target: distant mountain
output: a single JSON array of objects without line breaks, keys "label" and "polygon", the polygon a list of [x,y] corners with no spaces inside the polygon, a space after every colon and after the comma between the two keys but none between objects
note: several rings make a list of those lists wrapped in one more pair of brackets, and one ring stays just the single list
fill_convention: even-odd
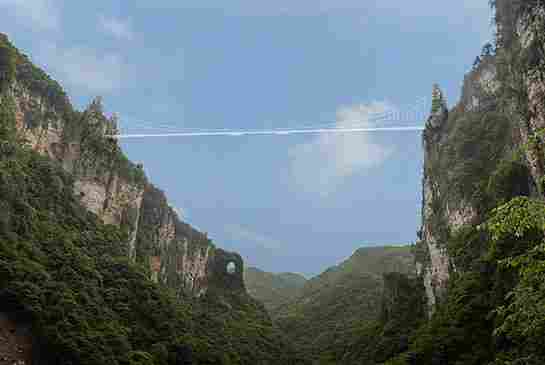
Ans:
[{"label": "distant mountain", "polygon": [[348,277],[359,276],[363,275],[381,279],[383,273],[396,272],[409,274],[414,272],[414,259],[409,246],[380,246],[378,247],[364,247],[355,251],[351,257],[338,265],[329,268],[321,274],[308,281],[303,291],[303,297],[306,298],[324,290],[330,290],[336,285],[342,282]]},{"label": "distant mountain", "polygon": [[244,280],[249,294],[256,299],[262,302],[270,313],[274,313],[278,308],[288,303],[300,294],[301,290],[307,281],[305,277],[299,274],[291,273],[284,273],[276,274],[263,271],[253,267],[245,268],[244,276]]},{"label": "distant mountain", "polygon": [[257,269],[248,269],[245,275],[246,285],[251,296],[263,302],[277,323],[282,329],[291,342],[296,344],[306,356],[320,357],[322,352],[327,349],[329,344],[336,342],[335,338],[362,327],[367,323],[377,319],[380,313],[384,283],[383,274],[395,272],[411,276],[415,274],[414,258],[410,246],[365,247],[356,250],[352,256],[343,262],[326,270],[321,274],[309,280],[305,280],[296,274],[270,274]]}]

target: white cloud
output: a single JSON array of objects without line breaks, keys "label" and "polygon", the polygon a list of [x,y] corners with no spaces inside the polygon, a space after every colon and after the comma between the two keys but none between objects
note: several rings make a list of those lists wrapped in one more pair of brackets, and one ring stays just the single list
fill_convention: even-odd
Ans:
[{"label": "white cloud", "polygon": [[63,81],[72,86],[85,89],[90,92],[95,93],[106,93],[116,91],[121,87],[124,77],[127,72],[128,65],[116,54],[98,54],[95,50],[84,48],[72,48],[66,49],[59,47],[54,44],[47,44],[42,46],[38,57]]},{"label": "white cloud", "polygon": [[[364,170],[379,166],[386,160],[393,150],[391,147],[381,145],[375,142],[371,134],[363,133],[356,134],[327,134],[319,135],[309,142],[298,145],[290,151],[291,161],[290,172],[294,183],[301,190],[326,196],[332,193],[348,178]],[[385,102],[372,102],[374,103],[349,106],[343,106],[337,110],[336,128],[365,127],[377,126],[371,122],[373,114],[380,114],[396,109],[391,105]]]},{"label": "white cloud", "polygon": [[103,32],[107,33],[120,40],[126,40],[130,41],[134,38],[134,34],[131,23],[129,19],[120,19],[112,17],[108,17],[101,15],[99,18],[99,24]]},{"label": "white cloud", "polygon": [[282,246],[282,242],[275,239],[253,231],[251,229],[242,226],[238,224],[230,224],[225,226],[226,233],[230,236],[233,241],[248,241],[266,249],[277,249]]},{"label": "white cloud", "polygon": [[32,28],[45,29],[53,29],[58,27],[59,21],[59,13],[55,3],[53,0],[0,0],[0,11],[6,15],[15,17],[20,24],[24,24]]}]

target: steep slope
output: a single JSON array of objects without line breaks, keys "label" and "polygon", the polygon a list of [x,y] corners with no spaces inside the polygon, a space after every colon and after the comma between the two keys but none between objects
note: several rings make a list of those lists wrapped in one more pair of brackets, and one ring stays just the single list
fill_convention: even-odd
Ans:
[{"label": "steep slope", "polygon": [[414,276],[414,259],[410,246],[398,247],[368,247],[359,249],[348,259],[340,264],[329,269],[306,283],[298,297],[288,304],[279,308],[273,315],[281,328],[306,356],[313,358],[323,357],[327,353],[334,351],[340,339],[347,342],[352,336],[353,332],[379,317],[383,296],[384,282],[383,275],[392,272]]},{"label": "steep slope", "polygon": [[498,0],[491,2],[496,10],[497,36],[495,54],[483,51],[482,59],[465,78],[462,99],[455,108],[447,111],[440,92],[435,88],[434,107],[424,133],[425,168],[423,186],[423,224],[416,252],[420,277],[425,286],[429,320],[414,332],[407,351],[387,364],[545,364],[544,340],[545,290],[543,286],[545,254],[544,242],[545,210],[543,203],[545,100],[545,8],[542,2],[527,0]]},{"label": "steep slope", "polygon": [[426,253],[419,258],[419,266],[426,284],[430,314],[436,302],[445,296],[449,277],[455,266],[446,244],[462,227],[482,223],[493,208],[515,196],[537,195],[542,192],[541,181],[545,173],[539,132],[544,126],[545,113],[543,103],[545,94],[543,78],[543,36],[541,30],[541,8],[536,1],[506,1],[501,0],[491,2],[497,6],[497,55],[483,54],[480,62],[464,79],[461,101],[449,112],[439,90],[434,90],[438,107],[433,110],[427,124],[423,139],[425,158],[423,189],[422,227],[420,233],[421,251]]},{"label": "steep slope", "polygon": [[248,291],[249,295],[258,300],[264,304],[269,313],[275,313],[278,308],[285,305],[299,295],[307,280],[303,275],[291,273],[282,273],[276,274],[263,271],[253,267],[245,268],[244,275],[244,281]]},{"label": "steep slope", "polygon": [[[114,139],[108,137],[115,129],[115,119],[105,117],[97,99],[84,113],[74,110],[60,86],[37,68],[1,35],[0,40],[0,319],[15,328],[2,341],[19,343],[23,350],[7,354],[13,362],[40,364],[252,364],[296,363],[289,347],[274,328],[262,305],[247,295],[242,278],[243,263],[238,254],[226,252],[214,246],[207,237],[179,220],[168,204],[163,193],[149,183],[140,167],[128,161]],[[228,273],[226,267],[231,262],[235,264],[235,272]]]},{"label": "steep slope", "polygon": [[163,283],[179,291],[186,291],[194,295],[201,295],[205,292],[212,277],[227,275],[225,268],[215,265],[216,261],[233,261],[237,269],[236,275],[240,280],[238,285],[242,287],[242,262],[240,256],[216,249],[207,237],[181,222],[174,211],[169,205],[164,193],[148,182],[141,165],[134,164],[126,158],[116,140],[107,136],[116,134],[117,116],[107,117],[103,112],[100,98],[95,99],[84,112],[74,110],[60,85],[31,63],[29,59],[12,46],[4,35],[0,35],[1,51],[5,69],[2,86],[15,115],[14,126],[21,141],[32,150],[53,160],[74,177],[74,193],[88,210],[94,213],[106,224],[116,225],[128,234],[129,256],[133,262],[138,262],[147,266],[154,281]]}]

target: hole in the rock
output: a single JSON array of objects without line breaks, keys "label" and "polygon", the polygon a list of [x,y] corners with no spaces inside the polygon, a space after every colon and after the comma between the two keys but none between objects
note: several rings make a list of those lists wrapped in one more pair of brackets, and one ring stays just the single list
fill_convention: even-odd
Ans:
[{"label": "hole in the rock", "polygon": [[229,262],[226,267],[226,270],[228,274],[234,274],[236,271],[236,264],[233,262]]}]

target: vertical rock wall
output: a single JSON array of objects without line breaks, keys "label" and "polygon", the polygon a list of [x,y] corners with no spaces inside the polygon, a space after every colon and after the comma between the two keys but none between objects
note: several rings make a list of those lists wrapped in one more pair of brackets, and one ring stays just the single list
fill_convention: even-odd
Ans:
[{"label": "vertical rock wall", "polygon": [[545,144],[540,132],[545,128],[545,36],[543,30],[545,26],[545,4],[522,5],[504,0],[498,0],[497,5],[498,16],[500,20],[499,29],[500,38],[504,40],[503,48],[500,53],[508,67],[504,67],[502,76],[508,87],[517,91],[511,95],[512,101],[510,110],[511,118],[518,122],[521,143],[528,146],[525,150],[527,162],[538,193],[544,195],[544,185],[542,180],[545,175],[545,162],[544,158]]},{"label": "vertical rock wall", "polygon": [[[59,85],[33,66],[27,58],[17,53],[17,77],[9,85],[7,92],[14,102],[16,111],[16,129],[21,141],[35,151],[50,158],[58,163],[74,176],[74,193],[88,210],[94,213],[106,223],[120,226],[128,235],[129,257],[149,268],[150,277],[154,281],[176,289],[180,295],[200,296],[207,292],[210,285],[219,290],[222,284],[234,289],[244,288],[242,277],[243,264],[239,255],[216,249],[207,236],[181,221],[174,210],[169,205],[164,193],[147,182],[141,168],[120,157],[121,150],[115,139],[108,137],[116,132],[116,121],[114,117],[108,119],[102,112],[100,100],[96,100],[83,112],[74,111]],[[236,264],[236,273],[227,273],[225,266],[231,262]],[[38,84],[33,78],[37,73],[42,78]],[[49,89],[43,90],[45,84]]]},{"label": "vertical rock wall", "polygon": [[[478,210],[472,203],[463,199],[453,199],[450,189],[452,181],[452,172],[444,169],[438,162],[443,154],[448,153],[449,145],[449,134],[453,128],[456,119],[451,117],[442,91],[435,84],[432,94],[432,112],[427,122],[423,137],[424,159],[424,170],[422,186],[422,223],[418,245],[418,249],[425,253],[417,258],[417,269],[425,285],[429,316],[433,311],[436,305],[445,297],[451,272],[456,269],[447,252],[446,243],[450,235],[465,225],[474,223],[478,218]],[[463,86],[461,101],[455,108],[456,113],[468,113],[487,108],[494,100],[494,94],[498,87],[496,76],[495,60],[493,56],[486,56],[475,69],[466,75]]]},{"label": "vertical rock wall", "polygon": [[[84,157],[84,146],[80,138],[67,138],[65,116],[45,98],[28,90],[22,83],[15,81],[11,89],[16,108],[16,127],[23,142],[38,153],[45,155],[58,162],[75,177],[74,192],[80,199],[82,204],[101,218],[106,224],[125,225],[132,243],[136,233],[142,199],[144,190],[142,186],[135,185],[119,176],[114,169],[99,171],[91,167],[83,171],[77,168],[81,164]],[[98,162],[103,156],[96,156]]]},{"label": "vertical rock wall", "polygon": [[152,185],[148,185],[144,192],[138,232],[135,242],[135,257],[137,261],[149,266],[153,280],[179,289],[180,295],[187,294],[195,296],[202,296],[208,288],[208,280],[210,273],[210,261],[218,252],[206,235],[181,222],[176,212],[169,204],[164,193]]},{"label": "vertical rock wall", "polygon": [[432,113],[428,119],[424,136],[424,166],[422,208],[422,225],[419,245],[423,245],[427,256],[425,261],[418,263],[419,272],[423,279],[427,297],[428,309],[430,314],[437,302],[439,296],[443,295],[449,276],[449,260],[445,250],[441,245],[441,236],[436,226],[437,221],[433,216],[437,214],[435,205],[442,198],[439,184],[432,173],[430,168],[431,160],[430,156],[437,153],[441,145],[442,132],[448,119],[448,112],[445,100],[441,91],[438,86],[434,85],[432,93]]}]

